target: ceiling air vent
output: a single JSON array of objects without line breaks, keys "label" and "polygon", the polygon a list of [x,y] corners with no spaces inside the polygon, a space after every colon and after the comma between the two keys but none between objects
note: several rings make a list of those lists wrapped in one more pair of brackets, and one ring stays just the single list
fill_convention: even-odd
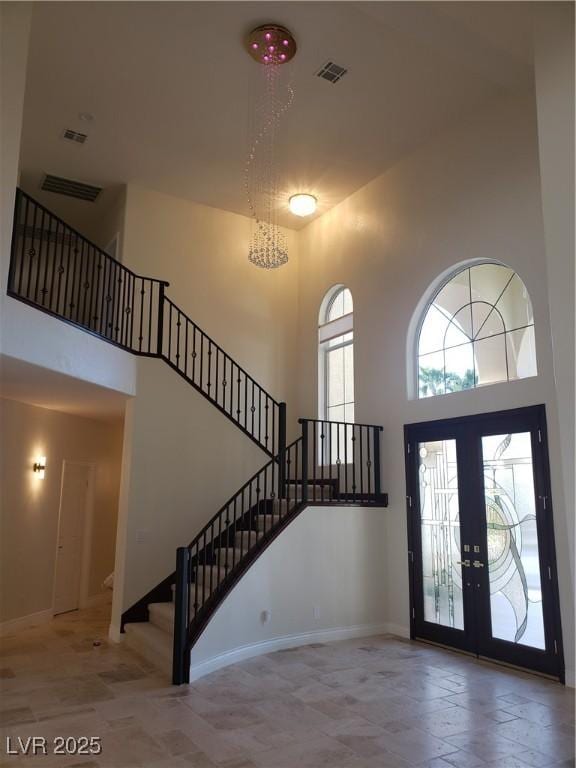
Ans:
[{"label": "ceiling air vent", "polygon": [[338,82],[349,70],[329,61],[316,73],[318,77],[320,77],[332,83]]},{"label": "ceiling air vent", "polygon": [[63,139],[79,144],[83,144],[87,141],[88,135],[71,129],[65,129],[62,135]]},{"label": "ceiling air vent", "polygon": [[49,174],[46,174],[41,185],[42,190],[64,195],[87,201],[94,202],[98,197],[103,188],[72,180]]}]

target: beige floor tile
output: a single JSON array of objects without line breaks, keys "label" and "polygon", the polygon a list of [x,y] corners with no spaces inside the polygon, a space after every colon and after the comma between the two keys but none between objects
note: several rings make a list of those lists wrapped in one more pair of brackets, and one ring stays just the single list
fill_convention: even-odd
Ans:
[{"label": "beige floor tile", "polygon": [[2,765],[45,768],[174,768],[386,768],[569,768],[574,759],[574,692],[550,681],[436,648],[386,636],[307,646],[258,657],[216,672],[190,686],[175,687],[151,665],[125,647],[107,642],[109,608],[104,607],[62,616],[48,624],[3,639],[0,655],[0,746],[7,737],[101,736],[103,755],[34,758],[2,756]]}]

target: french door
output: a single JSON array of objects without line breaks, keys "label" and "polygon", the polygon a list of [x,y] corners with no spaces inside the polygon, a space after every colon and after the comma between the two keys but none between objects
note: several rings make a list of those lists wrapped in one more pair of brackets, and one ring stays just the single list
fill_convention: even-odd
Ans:
[{"label": "french door", "polygon": [[411,574],[411,637],[447,645],[485,657],[562,678],[564,674],[544,405],[490,414],[409,425],[405,426],[409,547]]}]

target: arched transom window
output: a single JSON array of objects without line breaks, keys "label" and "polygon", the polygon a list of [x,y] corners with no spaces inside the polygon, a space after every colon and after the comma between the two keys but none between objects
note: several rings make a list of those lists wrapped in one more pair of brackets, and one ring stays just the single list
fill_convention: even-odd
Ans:
[{"label": "arched transom window", "polygon": [[493,263],[484,263],[461,269],[442,286],[426,309],[419,331],[417,359],[418,367],[418,393],[421,398],[537,375],[537,370],[533,315],[531,301],[524,283],[511,268]]},{"label": "arched transom window", "polygon": [[354,371],[353,348],[353,302],[350,290],[343,286],[338,286],[330,290],[322,302],[319,320],[319,414],[320,418],[335,421],[354,422]]}]

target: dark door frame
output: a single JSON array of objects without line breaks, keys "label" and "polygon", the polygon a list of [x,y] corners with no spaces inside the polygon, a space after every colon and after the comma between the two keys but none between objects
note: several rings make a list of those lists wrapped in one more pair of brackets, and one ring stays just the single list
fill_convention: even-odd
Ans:
[{"label": "dark door frame", "polygon": [[[538,405],[514,409],[408,424],[404,426],[405,451],[410,613],[410,635],[413,640],[426,635],[425,639],[498,661],[524,667],[555,676],[564,682],[564,661],[551,491],[545,405]],[[423,631],[423,607],[419,602],[420,589],[416,586],[422,578],[421,563],[416,555],[420,550],[420,528],[416,512],[419,508],[418,459],[416,443],[428,439],[469,439],[471,434],[478,435],[480,426],[484,434],[498,434],[504,431],[531,431],[534,479],[536,502],[545,514],[537,514],[537,522],[543,602],[548,608],[544,619],[547,652],[538,652],[507,641],[489,641],[485,631],[483,640],[478,641],[478,633],[482,631],[481,621],[487,619],[477,615],[477,608],[471,608],[479,602],[464,594],[464,631],[427,623]],[[457,452],[458,477],[477,478],[475,492],[475,517],[485,526],[482,459],[480,450],[472,450],[464,456]],[[466,519],[461,520],[461,536],[469,536]],[[488,575],[487,570],[480,577],[488,589]],[[462,489],[459,484],[460,509],[462,509]],[[478,648],[479,641],[483,646],[481,653]]]}]

